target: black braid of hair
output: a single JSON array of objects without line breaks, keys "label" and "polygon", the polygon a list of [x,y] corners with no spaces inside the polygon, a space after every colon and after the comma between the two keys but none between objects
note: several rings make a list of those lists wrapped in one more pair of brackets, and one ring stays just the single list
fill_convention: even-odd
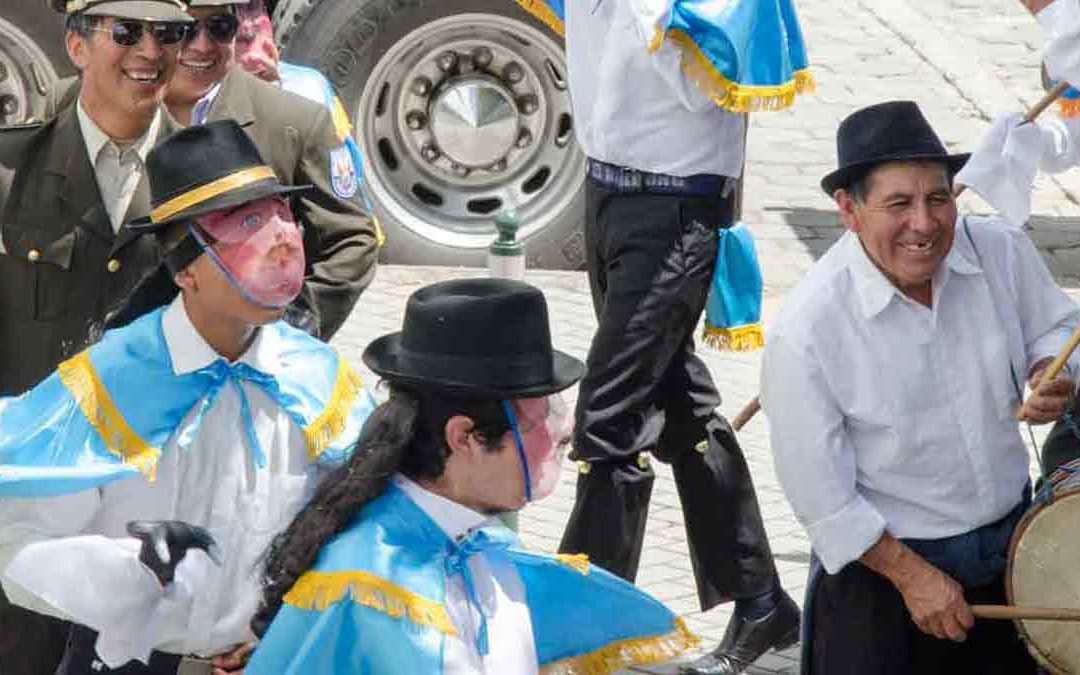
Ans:
[{"label": "black braid of hair", "polygon": [[284,596],[293,585],[314,563],[323,545],[350,525],[362,508],[385,490],[392,476],[399,472],[414,480],[435,479],[442,475],[450,451],[445,442],[444,431],[447,421],[455,415],[465,415],[474,421],[476,434],[489,450],[497,450],[510,427],[499,401],[462,399],[450,395],[411,391],[391,385],[389,400],[377,407],[365,424],[350,459],[320,481],[311,500],[284,531],[276,536],[263,556],[263,597],[261,605],[251,622],[252,631],[261,638],[282,604]]}]

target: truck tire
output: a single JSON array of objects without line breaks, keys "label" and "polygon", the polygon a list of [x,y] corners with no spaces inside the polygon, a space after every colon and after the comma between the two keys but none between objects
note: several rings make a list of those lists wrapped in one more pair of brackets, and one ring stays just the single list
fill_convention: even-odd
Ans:
[{"label": "truck tire", "polygon": [[62,18],[48,7],[43,0],[23,0],[19,2],[3,2],[0,7],[0,126],[16,124],[32,118],[41,118],[44,113],[46,97],[59,74],[68,75],[74,73],[63,46]]},{"label": "truck tire", "polygon": [[529,266],[553,269],[580,269],[584,264],[584,155],[575,143],[562,40],[554,31],[522,10],[513,0],[279,0],[273,16],[284,59],[318,68],[333,82],[352,120],[364,155],[367,188],[388,237],[382,259],[394,263],[484,266],[488,247],[496,234],[492,216],[505,209],[516,209],[523,223],[518,237],[525,243]]}]

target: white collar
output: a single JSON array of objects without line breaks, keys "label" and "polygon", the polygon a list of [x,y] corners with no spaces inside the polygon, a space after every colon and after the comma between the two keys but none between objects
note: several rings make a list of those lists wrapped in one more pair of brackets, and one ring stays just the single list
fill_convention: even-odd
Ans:
[{"label": "white collar", "polygon": [[[91,166],[95,166],[99,155],[106,145],[114,142],[84,110],[81,96],[76,104],[76,112],[81,132],[83,136]],[[161,121],[161,111],[158,107],[147,130],[132,146],[141,162],[145,163],[146,157],[155,144]]]},{"label": "white collar", "polygon": [[[162,329],[175,375],[182,375],[199,370],[223,358],[206,341],[192,323],[186,311],[182,294],[178,294],[171,304],[164,310],[162,318]],[[273,375],[276,371],[277,357],[279,352],[276,332],[259,328],[254,339],[249,347],[237,361],[245,363],[260,372]]]},{"label": "white collar", "polygon": [[488,523],[488,517],[458,503],[429,491],[410,479],[401,474],[396,474],[393,478],[396,485],[415,503],[452,539],[456,539]]},{"label": "white collar", "polygon": [[[894,297],[904,297],[899,290],[870,259],[856,234],[849,231],[844,234],[845,257],[847,265],[853,273],[859,304],[865,318],[872,318],[884,310]],[[958,222],[955,230],[953,243],[942,264],[936,272],[932,281],[935,297],[946,282],[950,272],[966,275],[981,274],[982,270],[962,228],[962,222]]]}]

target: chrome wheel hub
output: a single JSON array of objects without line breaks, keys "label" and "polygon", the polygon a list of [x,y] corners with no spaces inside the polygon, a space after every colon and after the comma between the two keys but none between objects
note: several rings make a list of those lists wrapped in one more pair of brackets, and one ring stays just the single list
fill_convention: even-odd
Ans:
[{"label": "chrome wheel hub", "polygon": [[427,239],[456,248],[488,247],[495,233],[492,217],[502,209],[515,208],[522,218],[521,238],[528,237],[564,213],[584,182],[584,157],[573,140],[572,115],[565,77],[565,60],[561,47],[547,35],[520,21],[494,14],[461,14],[427,23],[397,41],[380,59],[368,78],[358,107],[357,132],[365,157],[365,179],[378,207],[389,217]]}]

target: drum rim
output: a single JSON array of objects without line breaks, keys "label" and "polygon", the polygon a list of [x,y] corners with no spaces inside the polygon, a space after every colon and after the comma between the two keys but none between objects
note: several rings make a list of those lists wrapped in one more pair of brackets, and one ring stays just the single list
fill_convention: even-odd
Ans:
[{"label": "drum rim", "polygon": [[[1080,484],[1058,489],[1051,486],[1052,498],[1048,501],[1037,501],[1032,504],[1017,523],[1010,539],[1005,577],[1005,592],[1007,601],[1011,606],[1015,606],[1015,594],[1013,584],[1014,563],[1017,547],[1022,534],[1036,517],[1045,509],[1055,501],[1080,495]],[[1050,670],[1053,675],[1070,675],[1071,670],[1055,661],[1041,650],[1026,628],[1025,623],[1028,619],[1014,619],[1013,622],[1023,642],[1028,650],[1041,666]]]}]

